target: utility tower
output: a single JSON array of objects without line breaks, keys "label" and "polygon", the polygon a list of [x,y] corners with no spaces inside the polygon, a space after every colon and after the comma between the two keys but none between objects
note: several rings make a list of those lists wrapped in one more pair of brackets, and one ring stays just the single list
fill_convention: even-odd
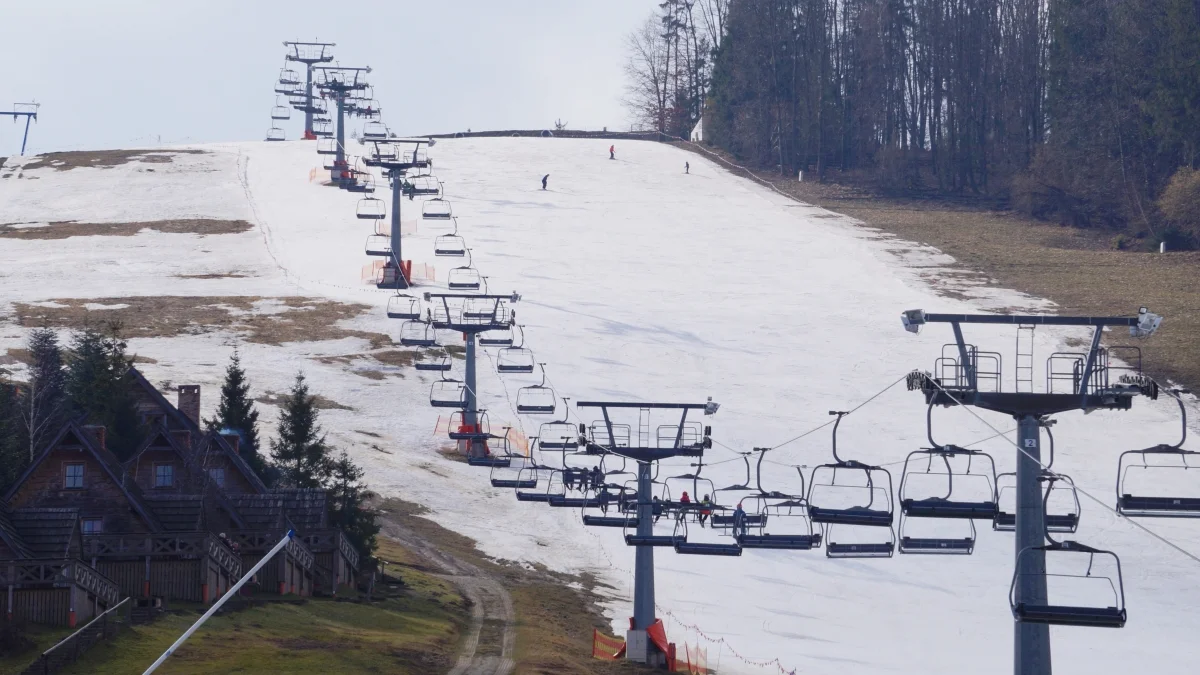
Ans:
[{"label": "utility tower", "polygon": [[[634,612],[632,628],[627,633],[627,659],[659,666],[665,663],[665,656],[652,646],[647,632],[655,622],[654,546],[675,544],[673,536],[654,535],[653,524],[652,466],[654,462],[673,457],[703,457],[704,451],[711,446],[711,428],[705,426],[701,438],[688,433],[685,444],[685,431],[689,412],[700,410],[705,415],[714,414],[719,406],[710,400],[705,403],[657,403],[582,401],[577,403],[578,408],[599,408],[603,422],[597,424],[604,434],[598,439],[595,433],[587,434],[585,425],[581,424],[579,442],[588,454],[613,454],[637,461],[637,536],[626,540],[635,547]],[[614,417],[627,410],[640,411],[636,437],[631,433],[627,446],[614,441],[620,436],[614,430]],[[649,418],[652,411],[677,411],[679,415],[675,433],[665,433],[672,425],[658,426],[652,435]]]},{"label": "utility tower", "polygon": [[348,100],[355,98],[356,92],[365,91],[369,86],[364,77],[372,70],[368,67],[312,66],[315,76],[315,84],[322,92],[324,97],[335,100],[337,107],[335,142],[335,159],[330,179],[336,184],[343,187],[354,180],[350,171],[345,152],[345,120]]},{"label": "utility tower", "polygon": [[[429,144],[427,139],[391,139],[387,141],[374,141],[374,153],[362,160],[367,166],[380,168],[389,181],[391,192],[390,237],[391,260],[397,271],[394,279],[383,278],[377,286],[381,288],[401,290],[409,288],[411,281],[409,274],[410,267],[406,267],[402,256],[401,209],[406,172],[413,169],[428,168],[428,157],[419,152],[422,144]],[[404,144],[413,144],[412,154],[406,154],[398,150],[398,146]],[[339,121],[339,140],[341,127]]]},{"label": "utility tower", "polygon": [[482,332],[510,329],[514,324],[514,313],[510,305],[520,301],[520,295],[515,292],[509,295],[438,293],[424,293],[424,299],[431,304],[429,319],[434,328],[462,333],[466,342],[463,411],[463,422],[458,430],[451,429],[452,437],[468,442],[467,460],[486,458],[488,453],[486,441],[495,437],[488,430],[481,427],[477,400],[476,355],[477,336]]},{"label": "utility tower", "polygon": [[[964,314],[927,314],[922,310],[910,310],[901,315],[905,330],[915,333],[926,323],[950,323],[956,342],[946,347],[934,373],[914,371],[908,381],[909,390],[921,390],[928,405],[969,405],[1010,415],[1018,422],[1016,489],[1016,567],[1012,592],[1014,619],[1014,675],[1051,675],[1052,669],[1049,625],[1102,625],[1078,621],[1079,617],[1023,617],[1020,608],[1048,606],[1045,548],[1047,541],[1042,487],[1041,430],[1047,416],[1073,410],[1130,410],[1133,396],[1141,394],[1157,397],[1157,386],[1138,372],[1132,372],[1110,383],[1109,351],[1099,346],[1104,327],[1127,327],[1133,337],[1147,337],[1156,331],[1162,318],[1142,308],[1136,317],[1089,317],[980,315]],[[1056,354],[1051,357],[1045,392],[1002,392],[999,354],[980,351],[963,338],[962,324],[1040,325],[1093,327],[1090,349],[1084,354]],[[1067,390],[1056,393],[1054,384],[1068,382]],[[1023,378],[1018,372],[1018,387]]]},{"label": "utility tower", "polygon": [[313,140],[317,137],[313,134],[313,114],[320,111],[314,106],[313,93],[313,65],[332,62],[333,57],[329,50],[336,45],[331,43],[286,41],[282,44],[289,50],[286,55],[286,60],[306,64],[306,76],[303,103],[295,108],[305,113],[304,140]]},{"label": "utility tower", "polygon": [[0,111],[0,115],[11,116],[15,123],[19,117],[25,117],[25,126],[20,153],[23,157],[26,147],[30,121],[36,121],[40,104],[36,103],[14,103],[12,111]]}]

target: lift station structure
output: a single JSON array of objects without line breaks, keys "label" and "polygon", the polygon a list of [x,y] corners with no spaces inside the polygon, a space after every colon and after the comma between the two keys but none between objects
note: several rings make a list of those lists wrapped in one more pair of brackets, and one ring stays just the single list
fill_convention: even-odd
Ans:
[{"label": "lift station structure", "polygon": [[[1126,622],[1122,591],[1117,594],[1112,607],[1078,607],[1052,603],[1048,596],[1046,552],[1113,555],[1073,541],[1055,541],[1047,536],[1046,505],[1050,490],[1061,477],[1046,469],[1041,457],[1041,429],[1048,426],[1050,415],[1075,410],[1129,410],[1136,394],[1157,398],[1157,385],[1134,368],[1113,382],[1110,373],[1121,368],[1109,364],[1110,352],[1099,345],[1105,327],[1127,327],[1132,337],[1147,337],[1155,332],[1163,319],[1143,308],[1133,317],[1077,317],[1026,315],[928,314],[919,309],[902,313],[904,329],[916,333],[924,323],[949,323],[956,341],[946,347],[933,373],[914,371],[908,379],[908,389],[921,391],[930,406],[973,406],[1013,416],[1018,423],[1015,526],[1015,568],[1010,597],[1014,620],[1014,675],[1051,675],[1052,667],[1049,625],[1120,627]],[[962,324],[1014,325],[1026,329],[1041,325],[1093,328],[1090,350],[1083,354],[1055,354],[1050,357],[1046,391],[1002,391],[999,353],[981,351],[965,341]],[[1017,354],[1018,369],[1024,356],[1032,364],[1032,340],[1028,341],[1030,352]],[[1121,589],[1118,560],[1116,589]],[[1064,392],[1055,391],[1055,384],[1065,384]]]},{"label": "lift station structure", "polygon": [[371,72],[371,67],[311,66],[315,79],[314,84],[322,91],[323,97],[335,101],[337,107],[333,145],[330,153],[335,157],[331,171],[331,179],[334,184],[344,187],[354,182],[345,154],[345,119],[347,114],[354,114],[347,110],[347,104],[358,92],[365,91],[369,86],[365,79],[365,75]]},{"label": "lift station structure", "polygon": [[[300,103],[294,107],[305,114],[304,140],[315,140],[316,136],[313,131],[313,115],[323,110],[314,104],[313,89],[313,69],[316,64],[330,63],[334,59],[329,50],[337,44],[333,43],[286,41],[282,44],[289,50],[285,57],[286,61],[305,64],[306,76],[304,84],[303,97],[296,96]],[[281,84],[293,84],[298,87],[298,82]]]},{"label": "lift station structure", "polygon": [[12,116],[14,123],[21,117],[25,117],[25,124],[20,153],[22,157],[25,153],[30,123],[32,121],[36,121],[40,104],[36,103],[14,103],[12,111],[0,111],[0,116]]}]

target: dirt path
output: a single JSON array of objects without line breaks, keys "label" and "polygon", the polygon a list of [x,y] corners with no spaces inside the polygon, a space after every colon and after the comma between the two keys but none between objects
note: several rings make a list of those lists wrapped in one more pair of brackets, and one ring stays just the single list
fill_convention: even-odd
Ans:
[{"label": "dirt path", "polygon": [[509,675],[514,669],[513,657],[516,640],[515,614],[511,596],[499,581],[479,568],[441,550],[415,532],[389,519],[381,521],[383,534],[395,539],[443,571],[438,576],[454,584],[472,605],[471,624],[457,661],[449,675]]}]

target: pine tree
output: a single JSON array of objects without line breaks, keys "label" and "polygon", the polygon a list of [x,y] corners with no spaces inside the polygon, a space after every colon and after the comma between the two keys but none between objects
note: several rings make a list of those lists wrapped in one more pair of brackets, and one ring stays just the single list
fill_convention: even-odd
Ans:
[{"label": "pine tree", "polygon": [[210,430],[229,430],[237,433],[240,438],[239,445],[239,454],[261,478],[266,472],[266,462],[259,453],[259,441],[257,423],[259,414],[249,393],[250,387],[244,370],[240,364],[240,356],[235,349],[227,367],[216,417],[205,422]]},{"label": "pine tree", "polygon": [[33,330],[27,342],[31,358],[29,382],[20,392],[20,415],[25,428],[25,438],[28,443],[27,453],[31,462],[42,449],[52,435],[56,433],[64,420],[66,397],[64,392],[65,378],[62,353],[56,332],[48,328]]},{"label": "pine tree", "polygon": [[293,387],[284,399],[277,429],[278,438],[271,441],[273,459],[282,473],[283,482],[297,488],[320,488],[329,480],[333,466],[330,449],[325,442],[325,436],[318,422],[318,411],[315,405],[315,397],[311,396],[303,372],[297,374]]},{"label": "pine tree", "polygon": [[375,512],[364,503],[375,496],[360,481],[365,474],[364,470],[352,462],[344,449],[333,463],[331,476],[328,484],[330,516],[331,523],[340,529],[362,554],[368,555],[375,550],[376,536],[379,531]]},{"label": "pine tree", "polygon": [[0,494],[3,494],[28,465],[29,461],[24,431],[25,428],[20,413],[20,396],[16,385],[0,379]]},{"label": "pine tree", "polygon": [[132,359],[126,355],[127,344],[119,337],[119,326],[109,325],[107,334],[89,326],[75,333],[72,338],[71,353],[65,379],[65,389],[74,411],[85,416],[89,424],[103,425],[106,430],[106,446],[121,460],[128,458],[144,438],[146,430],[141,420],[131,391],[133,382]]}]

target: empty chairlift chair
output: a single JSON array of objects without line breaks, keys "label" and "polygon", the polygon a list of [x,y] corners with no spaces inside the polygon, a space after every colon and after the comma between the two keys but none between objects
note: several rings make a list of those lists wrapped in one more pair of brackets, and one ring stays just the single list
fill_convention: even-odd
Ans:
[{"label": "empty chairlift chair", "polygon": [[[837,455],[836,436],[840,420],[847,413],[835,412],[838,417],[833,430],[833,450],[834,462],[816,466],[813,471],[807,499],[811,522],[823,525],[826,557],[892,557],[895,547],[895,533],[892,525],[894,496],[891,475],[886,469],[852,460],[843,460]],[[837,532],[864,535],[862,540],[834,539],[835,527]]]},{"label": "empty chairlift chair", "polygon": [[320,139],[323,138],[327,139],[332,137],[334,134],[334,130],[331,121],[322,121],[320,122],[314,121],[313,126],[313,134]]},{"label": "empty chairlift chair", "polygon": [[546,422],[540,425],[538,437],[538,448],[543,451],[576,451],[579,447],[579,440],[580,434],[576,426],[565,420]]},{"label": "empty chairlift chair", "polygon": [[386,216],[386,208],[384,202],[380,199],[372,197],[366,197],[359,199],[356,208],[356,218],[366,220],[383,220]]},{"label": "empty chairlift chair", "polygon": [[391,236],[374,234],[376,235],[369,235],[365,244],[365,254],[368,256],[388,257],[392,255],[391,242]]},{"label": "empty chairlift chair", "polygon": [[466,405],[465,385],[462,381],[447,378],[433,382],[430,393],[430,403],[431,407],[463,409]]},{"label": "empty chairlift chair", "polygon": [[815,532],[808,514],[808,505],[803,498],[792,496],[776,498],[760,495],[750,498],[751,508],[745,510],[744,525],[734,534],[741,548],[796,550],[809,550],[820,547],[822,539],[820,532]]},{"label": "empty chairlift chair", "polygon": [[553,389],[546,385],[545,370],[545,364],[539,364],[542,370],[542,380],[539,384],[523,387],[518,390],[516,405],[517,412],[523,414],[555,414],[557,397]]},{"label": "empty chairlift chair", "polygon": [[277,142],[286,140],[285,131],[281,128],[273,126],[267,132],[265,140],[272,142]]},{"label": "empty chairlift chair", "polygon": [[427,351],[419,353],[413,363],[415,369],[419,371],[442,372],[449,372],[452,368],[452,360],[451,356],[443,351]]},{"label": "empty chairlift chair", "polygon": [[398,294],[389,297],[386,312],[388,318],[415,321],[421,319],[422,315],[422,306],[420,300],[411,296]]},{"label": "empty chairlift chair", "polygon": [[510,326],[500,329],[489,330],[479,334],[479,345],[486,347],[509,347],[513,345],[514,341],[514,334]]},{"label": "empty chairlift chair", "polygon": [[401,326],[400,339],[400,343],[405,346],[428,347],[436,346],[436,330],[428,323],[416,320],[408,320]]},{"label": "empty chairlift chair", "polygon": [[[1127,618],[1120,561],[1114,553],[1071,541],[1057,541],[1047,535],[1048,544],[1023,549],[1019,552],[1010,591],[1010,608],[1017,622],[1052,625],[1119,628],[1124,626]],[[1023,561],[1039,552],[1045,555],[1045,568],[1034,573],[1045,578],[1047,595],[1045,599],[1035,603],[1018,600],[1018,589],[1024,580],[1022,571]],[[1051,485],[1056,479],[1049,477]]]},{"label": "empty chairlift chair", "polygon": [[466,255],[466,251],[465,240],[460,236],[456,234],[448,234],[436,237],[434,245],[434,252],[435,256],[444,257],[462,257]]},{"label": "empty chairlift chair", "polygon": [[425,220],[438,220],[443,221],[452,219],[452,210],[450,201],[449,201],[440,196],[426,201],[422,206],[422,218]]},{"label": "empty chairlift chair", "polygon": [[[1046,531],[1057,533],[1073,533],[1077,531],[1080,522],[1081,506],[1077,490],[1070,476],[1060,473],[1055,473],[1057,480],[1048,487],[1049,495],[1045,517]],[[1014,531],[1016,527],[1016,474],[1010,472],[997,475],[997,512],[992,523],[994,531]]]},{"label": "empty chairlift chair", "polygon": [[337,156],[338,148],[336,139],[330,138],[319,138],[317,141],[316,150],[317,154],[325,156]]},{"label": "empty chairlift chair", "polygon": [[284,105],[277,105],[272,108],[271,115],[272,120],[290,120],[290,108]]},{"label": "empty chairlift chair", "polygon": [[362,138],[369,140],[378,140],[388,138],[389,134],[388,128],[380,121],[372,119],[367,121],[364,125],[362,133]]},{"label": "empty chairlift chair", "polygon": [[489,477],[492,487],[519,490],[527,490],[534,489],[538,486],[537,467],[532,462],[525,458],[521,458],[520,461],[511,462],[509,467],[493,467]]},{"label": "empty chairlift chair", "polygon": [[1186,409],[1181,399],[1175,395],[1181,411],[1183,432],[1180,441],[1174,445],[1159,445],[1149,448],[1124,452],[1119,458],[1117,486],[1117,510],[1128,517],[1143,517],[1200,518],[1200,453],[1182,449],[1187,434]]},{"label": "empty chairlift chair", "polygon": [[500,349],[497,354],[496,365],[497,372],[502,374],[509,373],[532,373],[536,365],[532,351],[523,346],[524,340],[523,328],[516,325],[515,330],[517,336],[512,345]]},{"label": "empty chairlift chair", "polygon": [[[972,554],[976,538],[975,519],[994,520],[998,511],[994,460],[987,453],[950,446],[914,451],[907,456],[900,486],[900,552],[908,554]],[[946,521],[958,523],[951,531]]]},{"label": "empty chairlift chair", "polygon": [[452,268],[448,273],[447,280],[447,287],[452,290],[479,290],[482,286],[482,277],[477,269],[469,265]]},{"label": "empty chairlift chair", "polygon": [[[674,549],[677,554],[692,555],[725,556],[741,556],[742,548],[735,539],[726,541],[720,541],[725,537],[717,536],[714,541],[697,541],[688,538],[689,528],[687,518],[677,518],[675,522],[675,537],[682,537],[682,541],[677,541],[674,545]],[[719,531],[709,528],[705,533],[716,533]]]}]

